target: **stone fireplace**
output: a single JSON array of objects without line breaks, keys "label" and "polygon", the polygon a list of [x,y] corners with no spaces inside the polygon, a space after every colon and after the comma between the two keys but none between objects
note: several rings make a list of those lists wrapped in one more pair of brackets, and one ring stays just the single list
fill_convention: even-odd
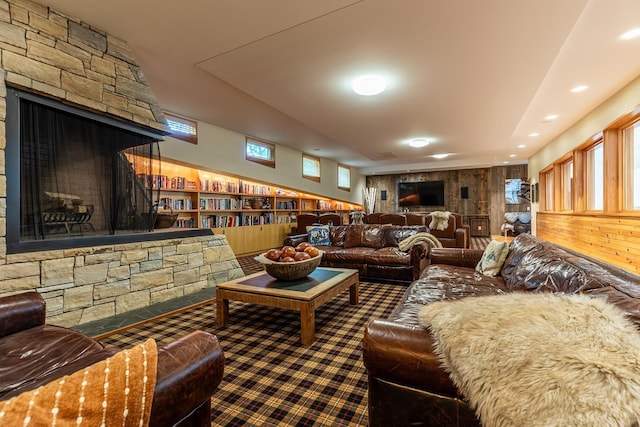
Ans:
[{"label": "stone fireplace", "polygon": [[14,113],[6,108],[13,103],[6,100],[15,90],[57,101],[92,114],[128,124],[150,134],[162,135],[165,130],[165,119],[158,104],[126,42],[98,29],[33,2],[21,0],[0,0],[0,153],[0,242],[0,296],[32,290],[40,292],[47,301],[47,322],[68,327],[103,318],[214,286],[218,282],[241,276],[242,271],[224,236],[213,235],[209,230],[192,230],[188,232],[160,233],[155,232],[109,235],[79,239],[65,239],[66,243],[33,239],[22,249],[15,245],[15,222],[10,221],[21,208],[16,203],[16,176],[13,165],[8,163],[17,142],[12,130]]}]

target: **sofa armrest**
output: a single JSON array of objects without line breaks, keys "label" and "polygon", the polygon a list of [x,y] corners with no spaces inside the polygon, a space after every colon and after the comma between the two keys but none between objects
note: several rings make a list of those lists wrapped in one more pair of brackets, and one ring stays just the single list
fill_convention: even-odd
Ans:
[{"label": "sofa armrest", "polygon": [[195,331],[158,350],[158,361],[157,376],[151,414],[150,425],[173,425],[187,417],[205,402],[209,408],[211,396],[221,382],[223,376],[225,359],[217,338],[213,335],[202,331]]},{"label": "sofa armrest", "polygon": [[36,326],[44,325],[46,316],[46,305],[43,297],[38,292],[28,292],[20,294],[0,298],[0,338],[19,331],[29,329]]},{"label": "sofa armrest", "polygon": [[365,327],[363,342],[363,361],[370,377],[451,397],[459,397],[459,393],[440,363],[434,351],[432,337],[429,331],[423,328],[404,324],[384,319],[371,319]]},{"label": "sofa armrest", "polygon": [[467,228],[461,227],[456,229],[454,233],[456,242],[456,247],[466,249],[470,247],[470,233],[467,225]]},{"label": "sofa armrest", "polygon": [[293,235],[287,236],[284,240],[283,245],[286,246],[291,246],[295,247],[299,244],[303,242],[306,242],[308,236],[305,232],[304,234]]},{"label": "sofa armrest", "polygon": [[429,253],[429,264],[445,264],[464,267],[475,267],[480,260],[484,251],[480,249],[445,248],[434,248]]},{"label": "sofa armrest", "polygon": [[429,264],[429,254],[431,247],[429,243],[422,241],[415,244],[410,248],[411,264],[413,268],[413,280],[417,280],[420,276],[422,272]]}]

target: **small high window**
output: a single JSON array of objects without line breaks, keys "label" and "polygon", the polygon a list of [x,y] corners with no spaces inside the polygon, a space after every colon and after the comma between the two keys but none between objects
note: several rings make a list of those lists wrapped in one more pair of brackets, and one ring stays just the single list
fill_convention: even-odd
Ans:
[{"label": "small high window", "polygon": [[197,122],[183,117],[180,117],[171,113],[165,112],[165,117],[172,137],[183,140],[197,145]]},{"label": "small high window", "polygon": [[351,186],[350,175],[350,167],[342,165],[338,165],[338,188],[346,191],[350,191]]},{"label": "small high window", "polygon": [[303,161],[303,177],[320,183],[320,158],[313,156],[308,155],[303,153],[302,157]]},{"label": "small high window", "polygon": [[245,144],[245,150],[246,160],[250,161],[274,168],[275,168],[275,145],[267,142],[261,141],[247,137]]}]

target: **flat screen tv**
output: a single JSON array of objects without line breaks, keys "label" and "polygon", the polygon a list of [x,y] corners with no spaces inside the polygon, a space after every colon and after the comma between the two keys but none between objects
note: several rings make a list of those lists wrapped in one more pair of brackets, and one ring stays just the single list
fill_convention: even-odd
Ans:
[{"label": "flat screen tv", "polygon": [[400,207],[422,206],[429,207],[441,207],[445,205],[444,188],[444,181],[422,181],[420,182],[403,182],[398,184],[398,203]]}]

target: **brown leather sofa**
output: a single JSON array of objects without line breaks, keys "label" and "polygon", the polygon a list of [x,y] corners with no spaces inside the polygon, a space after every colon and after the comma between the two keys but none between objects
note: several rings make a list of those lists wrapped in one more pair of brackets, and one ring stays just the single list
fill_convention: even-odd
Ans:
[{"label": "brown leather sofa", "polygon": [[[425,226],[400,226],[376,224],[366,224],[362,225],[347,225],[330,227],[331,246],[317,246],[325,252],[320,266],[357,269],[361,278],[378,279],[391,281],[408,282],[417,279],[422,271],[426,266],[426,255],[430,246],[427,242],[422,241],[415,244],[407,252],[401,251],[398,247],[399,242],[416,233],[429,231]],[[301,243],[307,241],[307,233],[287,237],[284,241],[284,245],[296,246]]]},{"label": "brown leather sofa", "polygon": [[420,225],[424,225],[429,227],[429,232],[438,238],[444,247],[470,248],[470,229],[469,225],[463,223],[462,215],[457,213],[451,213],[446,230],[438,230],[430,228],[432,219],[430,214],[425,215],[413,213],[404,214],[388,213],[375,213],[367,216],[366,220],[368,224]]},{"label": "brown leather sofa", "polygon": [[337,225],[342,225],[342,215],[335,213],[323,213],[319,215],[310,213],[297,214],[296,226],[291,229],[291,234],[300,234],[306,232],[306,227],[316,224],[320,224],[327,225],[329,224],[339,226]]},{"label": "brown leather sofa", "polygon": [[[5,400],[106,359],[116,353],[118,349],[105,348],[95,340],[74,330],[45,324],[45,301],[36,291],[0,298],[0,400]],[[157,376],[150,418],[150,426],[211,426],[211,396],[221,382],[224,369],[224,356],[216,337],[208,333],[195,331],[158,350]]]},{"label": "brown leather sofa", "polygon": [[419,278],[409,286],[397,308],[385,319],[373,319],[366,325],[363,343],[363,358],[368,373],[369,389],[369,427],[410,425],[447,427],[460,426],[480,426],[479,420],[441,367],[434,352],[431,335],[416,319],[421,307],[432,302],[516,291],[525,292],[548,292],[583,293],[604,298],[622,308],[640,328],[640,277],[592,258],[566,250],[529,234],[520,234],[510,245],[509,254],[498,277],[488,277],[476,273],[474,268],[482,256],[483,250],[441,248],[430,250],[428,257],[430,263]]}]

